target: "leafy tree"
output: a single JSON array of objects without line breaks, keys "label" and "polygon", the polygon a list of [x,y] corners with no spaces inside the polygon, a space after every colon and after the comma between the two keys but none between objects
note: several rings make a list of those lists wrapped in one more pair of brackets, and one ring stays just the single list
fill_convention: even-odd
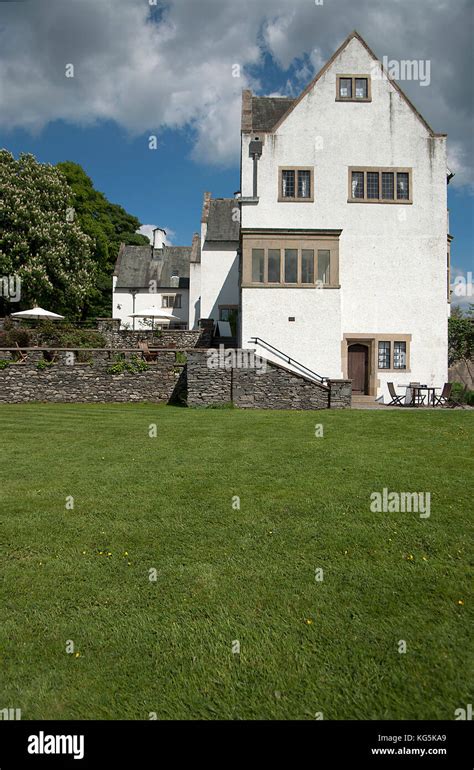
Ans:
[{"label": "leafy tree", "polygon": [[19,303],[11,303],[3,290],[0,299],[0,311],[5,313],[27,308],[34,303],[74,318],[80,314],[94,286],[96,271],[91,255],[92,241],[81,229],[78,223],[67,221],[67,209],[70,204],[71,192],[64,176],[54,166],[39,163],[32,154],[21,154],[17,161],[9,151],[0,150],[0,276],[18,276],[21,280],[21,299]]},{"label": "leafy tree", "polygon": [[111,316],[112,283],[112,275],[121,242],[130,245],[145,245],[149,243],[149,238],[136,232],[141,224],[137,218],[124,210],[120,205],[109,202],[104,194],[94,188],[92,181],[79,164],[68,161],[57,164],[58,168],[65,177],[71,190],[70,205],[74,210],[78,222],[81,228],[93,241],[92,257],[97,266],[98,276],[94,292],[89,296],[83,317],[102,316]]},{"label": "leafy tree", "polygon": [[471,376],[472,361],[474,354],[474,305],[471,304],[465,316],[457,309],[454,307],[448,325],[448,353],[450,366],[460,361],[465,363],[469,373]]}]

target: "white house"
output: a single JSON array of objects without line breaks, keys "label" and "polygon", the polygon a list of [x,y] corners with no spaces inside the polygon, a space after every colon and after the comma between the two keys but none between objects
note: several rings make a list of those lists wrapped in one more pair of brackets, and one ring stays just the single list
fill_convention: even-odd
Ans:
[{"label": "white house", "polygon": [[[179,247],[166,245],[163,241],[163,236],[159,234],[159,241],[155,236],[155,246],[131,246],[121,245],[115,267],[113,278],[113,319],[120,319],[122,328],[136,329],[155,328],[187,328],[189,312],[189,283],[190,263],[193,247]],[[200,244],[196,240],[195,249]]]},{"label": "white house", "polygon": [[353,379],[353,393],[388,399],[387,381],[401,387],[411,381],[440,386],[447,378],[447,323],[449,315],[449,240],[447,218],[447,192],[446,135],[435,133],[400,89],[385,73],[381,63],[360,36],[353,31],[300,96],[295,99],[253,96],[249,90],[242,93],[241,192],[237,198],[214,200],[205,194],[200,248],[190,269],[190,328],[196,327],[199,318],[227,318],[231,310],[238,311],[241,347],[257,347],[259,353],[275,361],[294,359],[323,377]]}]

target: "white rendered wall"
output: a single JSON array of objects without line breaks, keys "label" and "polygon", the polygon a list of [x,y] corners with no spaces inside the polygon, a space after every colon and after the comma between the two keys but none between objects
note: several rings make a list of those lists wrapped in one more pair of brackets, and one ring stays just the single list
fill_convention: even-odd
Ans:
[{"label": "white rendered wall", "polygon": [[205,242],[201,252],[201,318],[211,318],[219,320],[219,305],[239,305],[239,270],[236,243],[221,243],[217,244]]},{"label": "white rendered wall", "polygon": [[[340,304],[338,298],[339,290],[276,289],[272,288],[254,289],[243,288],[242,293],[242,348],[255,348],[258,354],[270,360],[283,363],[282,358],[269,352],[263,347],[256,347],[249,339],[254,336],[258,336],[314,371],[321,376],[339,378],[341,374],[340,369],[340,361],[334,353],[341,344],[341,321]],[[294,317],[296,321],[289,321],[289,317]]]},{"label": "white rendered wall", "polygon": [[200,299],[201,295],[201,263],[190,263],[190,278],[189,301],[189,312],[188,329],[199,329],[199,320],[202,316],[200,307],[201,303]]},{"label": "white rendered wall", "polygon": [[[179,323],[188,324],[189,308],[189,293],[188,289],[170,289],[153,292],[143,289],[136,295],[135,302],[135,313],[150,308],[156,308],[160,315],[173,315],[178,317],[179,321],[176,320],[172,323]],[[113,292],[113,318],[121,320],[122,329],[125,323],[132,329],[134,319],[130,316],[133,312],[133,298],[131,293],[121,290]],[[181,308],[162,308],[162,295],[171,295],[174,294],[181,294]],[[140,324],[141,319],[135,318],[135,329],[138,330],[145,327]],[[156,319],[155,324],[163,323],[161,319]]]}]

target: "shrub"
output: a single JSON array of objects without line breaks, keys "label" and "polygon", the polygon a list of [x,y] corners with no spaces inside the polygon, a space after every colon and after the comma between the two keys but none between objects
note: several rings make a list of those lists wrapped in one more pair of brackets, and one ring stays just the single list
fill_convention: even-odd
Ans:
[{"label": "shrub", "polygon": [[107,374],[121,374],[127,372],[134,374],[144,371],[148,369],[148,364],[141,358],[135,355],[133,355],[129,361],[124,360],[123,354],[116,357],[116,362],[106,369]]},{"label": "shrub", "polygon": [[101,348],[106,347],[106,341],[103,335],[94,329],[81,328],[77,327],[72,324],[58,323],[49,320],[45,320],[38,323],[35,333],[38,343],[43,346],[52,347],[79,348]]},{"label": "shrub", "polygon": [[459,382],[454,382],[453,385],[451,394],[450,401],[469,405],[474,407],[474,391],[469,390],[466,386]]},{"label": "shrub", "polygon": [[4,329],[0,333],[0,346],[5,348],[18,346],[22,348],[30,346],[31,342],[30,334],[27,329],[15,326],[10,321],[9,325],[6,320],[4,324]]},{"label": "shrub", "polygon": [[0,370],[5,369],[10,365],[10,361],[4,359],[0,359]]},{"label": "shrub", "polygon": [[52,366],[54,362],[43,359],[38,361],[37,365],[37,369],[41,371],[46,369]]}]

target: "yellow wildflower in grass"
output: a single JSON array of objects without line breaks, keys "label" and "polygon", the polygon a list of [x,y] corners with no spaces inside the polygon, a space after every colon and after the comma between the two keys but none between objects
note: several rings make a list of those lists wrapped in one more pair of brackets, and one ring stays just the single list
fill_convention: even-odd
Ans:
[{"label": "yellow wildflower in grass", "polygon": [[458,599],[457,604],[462,606],[464,605],[464,601],[463,600],[459,600]]},{"label": "yellow wildflower in grass", "polygon": [[306,621],[305,621],[307,625],[309,625],[313,624],[313,620],[311,619],[306,619]]}]

